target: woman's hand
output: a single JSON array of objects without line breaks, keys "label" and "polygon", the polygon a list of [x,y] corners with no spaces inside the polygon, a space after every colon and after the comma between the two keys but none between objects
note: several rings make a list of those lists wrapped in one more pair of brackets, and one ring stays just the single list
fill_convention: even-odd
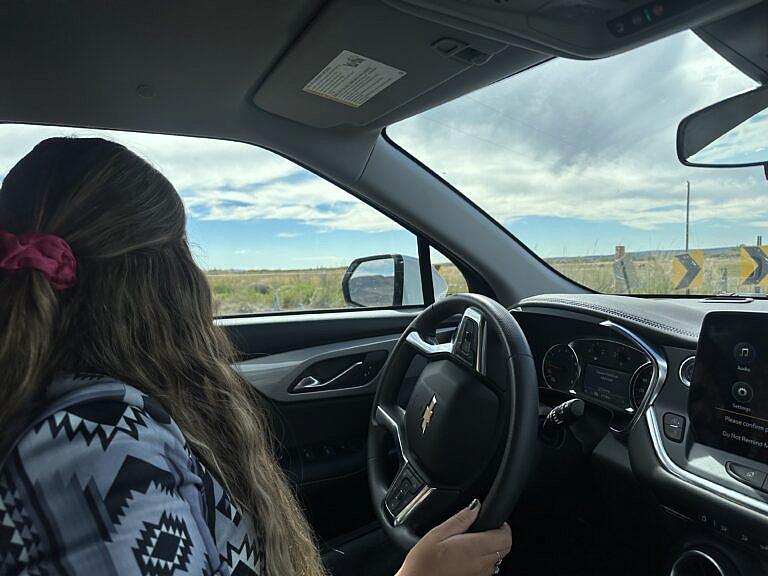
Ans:
[{"label": "woman's hand", "polygon": [[469,506],[430,531],[420,540],[408,554],[397,576],[488,576],[494,573],[497,562],[508,554],[512,545],[511,531],[509,525],[505,523],[497,529],[479,533],[466,533],[477,517],[480,506],[479,500],[474,500]]}]

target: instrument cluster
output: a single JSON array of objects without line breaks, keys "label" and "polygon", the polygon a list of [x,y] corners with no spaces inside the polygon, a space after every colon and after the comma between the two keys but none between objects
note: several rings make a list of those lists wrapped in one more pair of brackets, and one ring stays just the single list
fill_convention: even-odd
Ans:
[{"label": "instrument cluster", "polygon": [[561,391],[617,409],[631,414],[640,406],[653,379],[654,367],[645,354],[636,348],[617,341],[601,339],[578,339],[567,343],[558,343],[548,349],[544,355],[541,366],[543,382],[550,388]]}]

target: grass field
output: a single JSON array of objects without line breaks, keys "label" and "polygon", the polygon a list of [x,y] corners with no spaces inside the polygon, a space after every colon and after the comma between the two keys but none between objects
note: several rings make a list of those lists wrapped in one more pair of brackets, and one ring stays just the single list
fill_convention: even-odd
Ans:
[{"label": "grass field", "polygon": [[[216,315],[229,315],[276,311],[309,310],[340,308],[346,307],[342,290],[342,281],[346,268],[317,268],[300,270],[270,270],[228,271],[212,270],[207,273],[214,299],[214,307]],[[439,271],[449,284],[449,294],[467,291],[466,284],[460,271],[451,264],[437,264]]]},{"label": "grass field", "polygon": [[[328,309],[345,307],[341,285],[345,268],[317,268],[313,269],[293,270],[208,271],[208,276],[212,290],[216,315],[229,315],[276,311]],[[555,258],[546,260],[550,265],[572,279],[595,290],[608,293],[659,294],[685,294],[685,290],[675,290],[672,275],[673,252],[635,254],[628,253],[630,286],[628,292],[614,277],[613,256]],[[723,292],[754,291],[753,287],[741,286],[739,274],[739,247],[705,251],[702,286],[690,290],[690,294],[717,294]],[[450,293],[467,291],[466,284],[459,270],[451,264],[438,264],[438,269],[448,283]]]},{"label": "grass field", "polygon": [[[676,290],[673,282],[672,269],[675,252],[647,253],[636,255],[628,253],[631,264],[629,268],[630,290],[625,290],[622,281],[616,282],[613,268],[614,256],[582,258],[557,258],[547,260],[550,265],[570,278],[599,292],[612,293],[659,294],[686,294],[686,289]],[[741,286],[740,270],[739,247],[705,251],[701,287],[690,288],[690,293],[711,295],[724,292],[754,291],[754,287]]]}]

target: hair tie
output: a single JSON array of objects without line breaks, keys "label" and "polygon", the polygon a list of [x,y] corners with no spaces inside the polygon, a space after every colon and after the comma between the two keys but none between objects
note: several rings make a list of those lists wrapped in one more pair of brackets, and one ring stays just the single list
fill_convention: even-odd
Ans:
[{"label": "hair tie", "polygon": [[44,274],[54,289],[60,290],[72,287],[76,284],[76,260],[70,247],[66,241],[60,237],[34,232],[17,235],[7,232],[0,232],[0,269],[13,271],[21,269],[36,269]]}]

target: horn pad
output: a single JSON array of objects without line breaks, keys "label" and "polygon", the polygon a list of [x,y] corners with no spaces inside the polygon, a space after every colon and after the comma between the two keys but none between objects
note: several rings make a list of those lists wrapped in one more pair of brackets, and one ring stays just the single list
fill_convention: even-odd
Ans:
[{"label": "horn pad", "polygon": [[417,465],[433,483],[451,486],[464,486],[476,479],[495,452],[494,440],[499,412],[499,398],[470,371],[448,360],[429,363],[418,379],[407,407],[405,427],[409,447]]}]

